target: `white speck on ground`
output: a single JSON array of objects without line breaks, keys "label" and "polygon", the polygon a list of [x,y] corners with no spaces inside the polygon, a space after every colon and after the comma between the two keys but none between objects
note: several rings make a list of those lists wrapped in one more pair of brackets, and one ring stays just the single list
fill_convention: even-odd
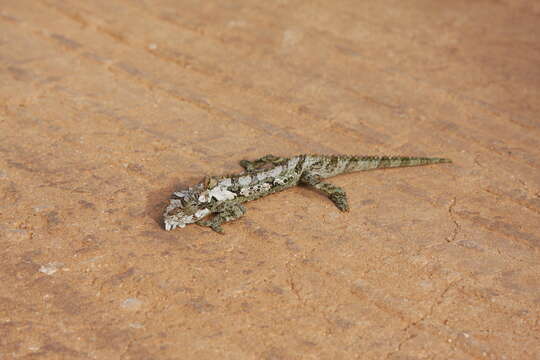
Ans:
[{"label": "white speck on ground", "polygon": [[121,303],[121,307],[127,310],[137,310],[141,307],[143,303],[141,300],[134,298],[127,298]]},{"label": "white speck on ground", "polygon": [[299,31],[297,31],[289,29],[290,30],[286,30],[283,34],[282,46],[285,47],[292,47],[298,44],[301,40],[303,36],[303,34]]},{"label": "white speck on ground", "polygon": [[41,272],[48,275],[52,275],[58,271],[63,265],[63,263],[57,262],[53,262],[51,263],[45,264],[40,267],[39,270]]}]

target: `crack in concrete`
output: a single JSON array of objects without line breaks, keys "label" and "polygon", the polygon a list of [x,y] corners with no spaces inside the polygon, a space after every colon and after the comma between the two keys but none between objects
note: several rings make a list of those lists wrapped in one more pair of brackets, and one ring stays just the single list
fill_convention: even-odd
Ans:
[{"label": "crack in concrete", "polygon": [[461,280],[461,277],[450,282],[447,286],[441,293],[439,296],[437,301],[432,304],[428,313],[421,318],[420,321],[422,321],[426,319],[427,318],[432,316],[435,309],[435,308],[443,302],[445,296],[450,289]]},{"label": "crack in concrete", "polygon": [[391,356],[400,352],[404,344],[412,339],[416,337],[416,335],[415,334],[411,334],[399,342],[395,350],[390,352],[386,355],[385,359],[390,359]]},{"label": "crack in concrete", "polygon": [[297,287],[292,274],[292,270],[290,268],[290,264],[288,261],[285,266],[288,275],[287,280],[289,286],[291,290],[295,295],[300,303],[300,304],[305,305],[305,302],[300,293]]},{"label": "crack in concrete", "polygon": [[455,217],[454,210],[454,208],[457,202],[457,198],[455,196],[448,208],[448,212],[451,219],[454,224],[454,228],[451,235],[445,239],[449,243],[454,243],[458,235],[461,230],[461,226],[457,221]]},{"label": "crack in concrete", "polygon": [[[403,329],[402,332],[406,334],[409,333],[410,329],[417,326],[417,325],[433,315],[436,307],[440,305],[443,301],[445,296],[450,289],[461,280],[461,277],[450,282],[440,294],[437,300],[432,303],[428,311],[417,320],[410,321]],[[386,355],[385,359],[389,359],[392,355],[400,352],[404,344],[412,339],[416,337],[416,334],[410,334],[399,342],[395,349]]]}]

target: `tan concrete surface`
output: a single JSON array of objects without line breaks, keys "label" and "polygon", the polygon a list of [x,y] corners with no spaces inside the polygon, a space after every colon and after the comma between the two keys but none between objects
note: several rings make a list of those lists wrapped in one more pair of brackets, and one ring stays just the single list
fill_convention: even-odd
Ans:
[{"label": "tan concrete surface", "polygon": [[[374,1],[298,1],[2,0],[0,12],[0,359],[539,359],[540,350],[540,4],[535,0],[463,1],[392,0]],[[194,225],[170,233],[163,230],[160,217],[170,193],[207,175],[241,171],[237,161],[271,153],[284,156],[305,153],[441,155],[456,161],[451,165],[369,172],[336,177],[334,182],[348,190],[351,212],[343,215],[323,196],[299,187],[249,204],[246,217],[225,226],[225,236]]]}]

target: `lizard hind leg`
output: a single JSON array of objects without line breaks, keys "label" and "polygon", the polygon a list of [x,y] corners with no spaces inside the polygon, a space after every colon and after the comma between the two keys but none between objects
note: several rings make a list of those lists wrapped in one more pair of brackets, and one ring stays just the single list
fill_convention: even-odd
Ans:
[{"label": "lizard hind leg", "polygon": [[218,208],[213,218],[209,220],[199,220],[196,224],[209,227],[213,230],[221,234],[225,233],[224,232],[221,226],[223,223],[235,220],[241,217],[246,213],[246,209],[243,205],[239,204],[224,204]]},{"label": "lizard hind leg", "polygon": [[332,184],[321,181],[319,176],[310,174],[306,174],[301,176],[300,182],[311,187],[312,187],[326,195],[336,206],[340,210],[345,212],[349,210],[349,207],[347,198],[346,193],[342,188]]},{"label": "lizard hind leg", "polygon": [[271,164],[278,164],[287,160],[288,159],[275,156],[271,154],[269,154],[257,159],[252,161],[248,160],[240,160],[240,164],[245,170],[249,172],[257,170],[262,168],[266,165]]}]

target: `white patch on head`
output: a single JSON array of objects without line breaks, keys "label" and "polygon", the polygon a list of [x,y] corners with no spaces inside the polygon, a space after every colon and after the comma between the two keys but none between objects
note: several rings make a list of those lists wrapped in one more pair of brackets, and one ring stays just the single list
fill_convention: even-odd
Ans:
[{"label": "white patch on head", "polygon": [[214,198],[219,201],[227,200],[231,200],[235,198],[236,194],[235,193],[228,190],[219,186],[216,186],[208,192],[209,196]]},{"label": "white patch on head", "polygon": [[210,210],[208,209],[200,209],[194,214],[197,219],[199,219],[209,214],[210,212]]},{"label": "white patch on head", "polygon": [[239,178],[238,181],[241,186],[249,185],[251,181],[251,176],[247,175]]},{"label": "white patch on head", "polygon": [[284,185],[288,179],[283,179],[277,178],[274,180],[274,184],[280,185]]}]

